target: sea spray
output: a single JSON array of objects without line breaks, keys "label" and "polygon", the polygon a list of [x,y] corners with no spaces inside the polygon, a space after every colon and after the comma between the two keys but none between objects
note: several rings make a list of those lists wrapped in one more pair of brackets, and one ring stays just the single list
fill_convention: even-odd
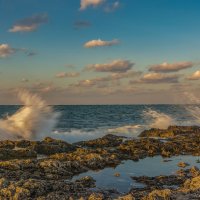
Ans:
[{"label": "sea spray", "polygon": [[147,122],[148,120],[147,126],[146,124],[147,128],[154,128],[165,129],[169,127],[169,126],[174,124],[175,122],[175,120],[170,116],[164,113],[160,112],[150,109],[143,111],[143,115],[146,120]]},{"label": "sea spray", "polygon": [[200,100],[193,94],[188,92],[184,92],[184,94],[187,99],[188,105],[185,105],[185,108],[188,113],[192,116],[194,120],[191,123],[191,125],[200,125]]},{"label": "sea spray", "polygon": [[18,94],[19,98],[23,104],[24,106],[17,111],[17,112],[12,115],[0,120],[0,138],[1,140],[8,139],[40,139],[52,133],[52,129],[56,126],[58,118],[60,114],[53,111],[52,107],[47,105],[45,101],[41,99],[38,95],[34,94],[31,93],[25,90],[21,90]]}]

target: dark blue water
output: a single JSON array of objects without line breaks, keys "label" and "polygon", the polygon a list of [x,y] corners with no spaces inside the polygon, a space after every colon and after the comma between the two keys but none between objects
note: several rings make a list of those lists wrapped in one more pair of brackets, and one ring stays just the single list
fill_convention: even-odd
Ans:
[{"label": "dark blue water", "polygon": [[[179,105],[90,105],[78,105],[70,106],[54,106],[54,110],[61,113],[57,126],[53,132],[58,135],[62,138],[66,139],[70,142],[74,142],[80,140],[96,138],[108,133],[115,133],[123,135],[124,134],[128,136],[133,136],[139,133],[142,129],[147,128],[150,123],[152,123],[152,119],[145,117],[143,112],[146,110],[151,109],[168,115],[176,121],[175,123],[179,125],[188,125],[189,123],[193,123],[193,119],[189,112],[185,108],[185,106]],[[0,106],[0,113],[1,119],[16,112],[21,106]],[[135,128],[136,125],[140,125],[140,128]],[[120,128],[118,129],[115,131],[116,128]]]}]

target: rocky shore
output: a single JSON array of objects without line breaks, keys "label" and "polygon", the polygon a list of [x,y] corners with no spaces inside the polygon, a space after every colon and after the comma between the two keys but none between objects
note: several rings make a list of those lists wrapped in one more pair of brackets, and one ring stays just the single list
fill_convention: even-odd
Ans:
[{"label": "rocky shore", "polygon": [[[122,163],[122,161],[127,160],[139,161],[139,160],[147,157],[160,156],[164,158],[169,158],[173,156],[186,155],[200,156],[200,127],[194,126],[187,127],[183,126],[170,126],[167,130],[154,129],[146,130],[141,133],[138,138],[127,138],[110,134],[98,139],[70,144],[64,141],[52,139],[48,137],[41,141],[28,141],[24,140],[18,141],[0,141],[0,199],[11,200],[29,200],[57,199],[61,200],[74,199],[90,200],[113,199],[130,200],[134,199],[139,200],[164,200],[175,199],[179,200],[190,199],[200,199],[200,170],[194,166],[189,169],[185,169],[188,163],[179,163],[181,169],[174,175],[150,177],[146,176],[136,176],[131,178],[139,183],[145,184],[143,188],[134,187],[126,194],[121,194],[116,190],[103,190],[95,188],[95,180],[91,177],[85,177],[72,182],[73,176],[92,170],[100,170],[109,167],[115,167]],[[119,177],[120,173],[115,175]]]}]

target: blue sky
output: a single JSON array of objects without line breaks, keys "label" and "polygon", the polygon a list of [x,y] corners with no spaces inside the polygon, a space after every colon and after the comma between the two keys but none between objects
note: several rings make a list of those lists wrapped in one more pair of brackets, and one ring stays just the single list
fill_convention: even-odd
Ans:
[{"label": "blue sky", "polygon": [[[200,1],[194,0],[96,0],[0,0],[0,74],[1,80],[0,93],[0,103],[5,104],[18,103],[13,91],[23,88],[39,93],[51,104],[108,104],[155,103],[182,103],[177,101],[177,96],[189,90],[198,95],[200,74],[199,70],[200,32]],[[169,92],[173,95],[168,96]]]}]

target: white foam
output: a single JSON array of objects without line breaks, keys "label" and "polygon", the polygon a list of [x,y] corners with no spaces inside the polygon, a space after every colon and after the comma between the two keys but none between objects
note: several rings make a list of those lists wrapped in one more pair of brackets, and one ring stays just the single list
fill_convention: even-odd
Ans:
[{"label": "white foam", "polygon": [[57,120],[59,116],[59,113],[54,112],[51,106],[48,106],[45,101],[41,99],[38,95],[34,94],[32,94],[29,92],[25,90],[19,92],[19,98],[24,105],[24,106],[17,111],[17,112],[10,116],[7,116],[6,119],[1,119],[0,122],[0,138],[1,140],[8,139],[40,139],[49,134],[50,134],[57,123]]},{"label": "white foam", "polygon": [[154,128],[165,129],[169,127],[171,125],[175,124],[175,119],[174,119],[170,116],[164,113],[160,112],[150,109],[143,111],[144,118],[146,118],[148,122],[147,124],[148,128]]},{"label": "white foam", "polygon": [[108,129],[108,133],[117,134],[125,134],[135,136],[133,135],[137,136],[143,127],[142,125],[126,125],[124,126],[119,127],[115,128],[112,128]]}]

